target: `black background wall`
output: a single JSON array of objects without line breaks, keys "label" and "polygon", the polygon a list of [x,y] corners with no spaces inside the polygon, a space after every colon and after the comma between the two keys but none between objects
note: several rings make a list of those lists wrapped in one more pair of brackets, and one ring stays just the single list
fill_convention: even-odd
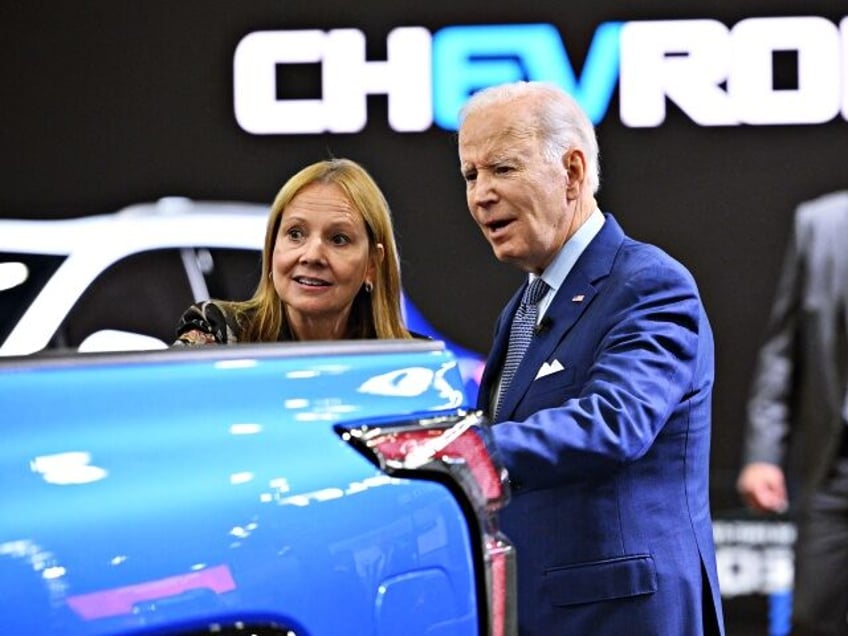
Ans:
[{"label": "black background wall", "polygon": [[[611,21],[699,18],[717,19],[729,27],[746,18],[806,15],[827,17],[836,27],[848,12],[848,3],[771,1],[571,2],[493,0],[483,3],[460,0],[402,3],[391,0],[306,2],[287,0],[78,1],[66,3],[4,1],[0,6],[0,217],[55,218],[101,213],[168,195],[269,203],[281,184],[301,166],[329,155],[352,157],[370,168],[392,204],[401,248],[405,290],[435,326],[459,343],[484,354],[498,310],[519,282],[522,274],[496,261],[466,211],[453,132],[434,126],[421,133],[394,133],[386,123],[386,98],[369,98],[369,124],[359,134],[251,135],[240,128],[233,113],[233,52],[244,35],[258,30],[355,27],[367,34],[369,59],[386,59],[385,36],[396,26],[422,25],[432,33],[450,25],[552,23],[559,29],[572,62],[579,71],[598,24]],[[602,157],[601,209],[613,212],[631,236],[659,244],[689,267],[699,282],[717,337],[717,378],[714,407],[713,500],[717,512],[739,507],[732,485],[738,469],[745,396],[795,205],[803,199],[848,186],[845,164],[848,124],[841,115],[824,124],[701,127],[671,103],[664,123],[654,128],[628,128],[621,122],[617,92],[598,128]],[[848,56],[842,48],[842,82],[848,81]]]}]

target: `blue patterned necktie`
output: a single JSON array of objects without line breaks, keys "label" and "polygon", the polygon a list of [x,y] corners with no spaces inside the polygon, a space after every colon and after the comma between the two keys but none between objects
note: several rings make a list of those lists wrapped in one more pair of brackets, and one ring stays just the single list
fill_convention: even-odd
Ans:
[{"label": "blue patterned necktie", "polygon": [[497,417],[502,407],[504,399],[516,371],[532,339],[538,314],[538,303],[550,287],[539,276],[530,283],[526,288],[518,308],[514,316],[511,328],[508,349],[502,372],[500,390],[496,407],[494,420],[497,421]]}]

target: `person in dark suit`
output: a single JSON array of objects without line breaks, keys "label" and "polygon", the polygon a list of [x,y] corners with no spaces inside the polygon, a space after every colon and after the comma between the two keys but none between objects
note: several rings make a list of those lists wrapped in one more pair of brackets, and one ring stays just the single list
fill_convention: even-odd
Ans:
[{"label": "person in dark suit", "polygon": [[848,420],[848,190],[822,196],[798,206],[763,344],[760,348],[749,398],[743,465],[736,486],[747,505],[757,512],[789,512],[799,525],[795,551],[795,577],[793,593],[793,634],[832,636],[848,635],[848,438],[845,431]]},{"label": "person in dark suit", "polygon": [[[600,212],[594,196],[599,184],[598,149],[593,126],[576,102],[561,89],[547,83],[519,82],[484,89],[472,95],[461,111],[458,150],[469,210],[498,258],[528,273],[528,279],[501,312],[482,378],[477,406],[492,415],[494,439],[509,471],[513,498],[500,517],[502,529],[517,549],[519,630],[522,635],[617,636],[623,635],[690,636],[725,633],[715,561],[708,487],[714,356],[712,331],[691,273],[659,248],[627,238],[614,216]],[[533,317],[529,336],[524,325],[527,313]],[[525,351],[507,351],[523,340]],[[540,284],[542,293],[527,300]]]}]

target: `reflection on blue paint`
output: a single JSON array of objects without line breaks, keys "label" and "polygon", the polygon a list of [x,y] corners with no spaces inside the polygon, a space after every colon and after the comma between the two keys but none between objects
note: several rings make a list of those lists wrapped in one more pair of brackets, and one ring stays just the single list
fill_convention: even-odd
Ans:
[{"label": "reflection on blue paint", "polygon": [[457,360],[462,377],[467,398],[469,404],[474,405],[476,401],[485,360],[483,356],[471,350],[458,345],[446,338],[434,328],[406,295],[403,296],[403,308],[408,328],[412,331],[444,342],[447,349],[453,353]]}]

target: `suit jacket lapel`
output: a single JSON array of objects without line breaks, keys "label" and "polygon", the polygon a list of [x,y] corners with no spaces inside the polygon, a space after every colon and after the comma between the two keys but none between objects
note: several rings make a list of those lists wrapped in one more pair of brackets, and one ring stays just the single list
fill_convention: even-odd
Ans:
[{"label": "suit jacket lapel", "polygon": [[[609,275],[616,254],[624,239],[623,231],[611,215],[606,215],[606,221],[601,230],[588,246],[564,280],[546,313],[550,327],[534,338],[514,377],[503,402],[499,420],[508,419],[534,380],[539,368],[548,358],[588,307],[598,291],[594,283]],[[494,367],[500,370],[508,345],[510,320],[504,320],[503,316],[513,316],[520,296],[520,292],[510,302],[502,315],[501,324],[486,372],[495,360],[502,361]],[[497,382],[497,375],[489,381]]]}]

